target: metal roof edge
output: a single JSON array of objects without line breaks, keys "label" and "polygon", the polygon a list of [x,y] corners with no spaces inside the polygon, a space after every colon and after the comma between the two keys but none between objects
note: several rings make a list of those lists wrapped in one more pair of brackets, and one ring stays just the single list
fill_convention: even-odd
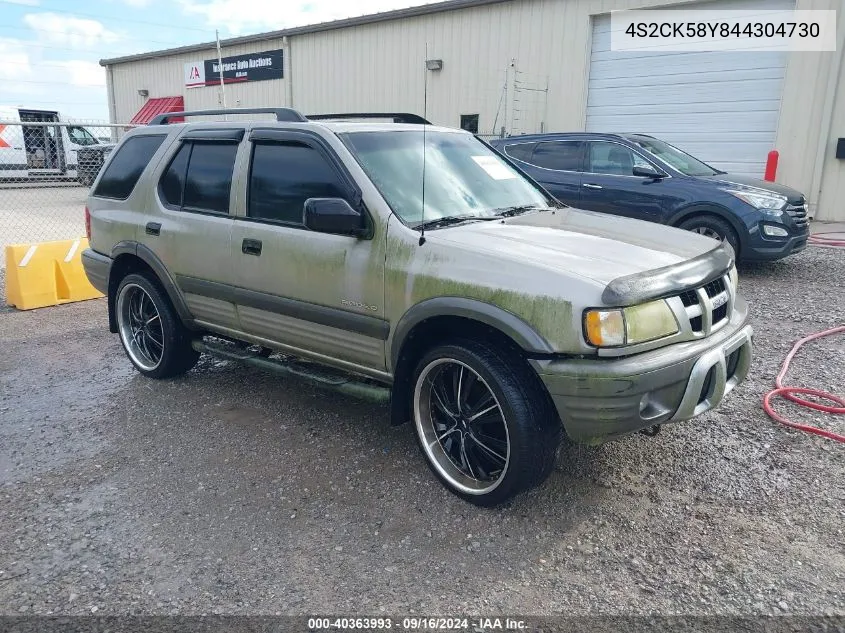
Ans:
[{"label": "metal roof edge", "polygon": [[[441,2],[414,6],[401,9],[302,26],[221,40],[221,48],[297,35],[307,34],[400,19],[506,2],[517,0],[446,0]],[[173,48],[99,60],[99,64],[104,67],[117,64],[169,56],[197,51],[216,50],[216,42],[207,42]]]}]

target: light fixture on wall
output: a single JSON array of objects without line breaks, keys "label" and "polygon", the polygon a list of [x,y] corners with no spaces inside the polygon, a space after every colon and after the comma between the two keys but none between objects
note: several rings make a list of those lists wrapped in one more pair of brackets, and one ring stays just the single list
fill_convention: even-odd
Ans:
[{"label": "light fixture on wall", "polygon": [[145,98],[148,97],[149,93],[150,92],[146,89],[140,89],[137,91],[140,96]]},{"label": "light fixture on wall", "polygon": [[440,59],[431,59],[426,61],[426,66],[427,70],[438,71],[442,69],[443,65],[443,61]]}]

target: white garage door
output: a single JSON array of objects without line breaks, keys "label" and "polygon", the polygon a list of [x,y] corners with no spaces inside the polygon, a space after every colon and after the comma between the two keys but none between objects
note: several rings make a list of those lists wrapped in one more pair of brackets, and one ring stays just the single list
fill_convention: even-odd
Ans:
[{"label": "white garage door", "polygon": [[[656,136],[716,167],[732,173],[762,177],[767,154],[774,146],[787,56],[787,52],[676,52],[653,53],[611,51],[610,15],[596,17],[594,21],[587,109],[586,129],[590,132],[637,132]],[[684,8],[753,9],[793,9],[795,0],[727,0],[714,3],[688,5]]]}]

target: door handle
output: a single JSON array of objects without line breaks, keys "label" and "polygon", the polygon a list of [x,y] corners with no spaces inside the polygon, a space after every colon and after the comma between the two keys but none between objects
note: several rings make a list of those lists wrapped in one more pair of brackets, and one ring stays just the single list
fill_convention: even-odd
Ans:
[{"label": "door handle", "polygon": [[586,188],[598,190],[602,189],[602,186],[590,183],[585,183],[582,185]]},{"label": "door handle", "polygon": [[262,251],[262,243],[260,240],[245,238],[242,242],[242,253],[250,255],[260,256]]},{"label": "door handle", "polygon": [[145,233],[148,235],[156,236],[160,235],[161,224],[154,222],[148,222],[145,227]]}]

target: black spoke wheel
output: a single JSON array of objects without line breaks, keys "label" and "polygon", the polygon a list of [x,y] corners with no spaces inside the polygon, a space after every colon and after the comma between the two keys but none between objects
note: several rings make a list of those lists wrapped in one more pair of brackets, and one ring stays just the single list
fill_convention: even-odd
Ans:
[{"label": "black spoke wheel", "polygon": [[559,436],[559,422],[538,379],[524,362],[485,345],[467,341],[437,348],[424,356],[417,367],[412,396],[412,413],[420,446],[432,470],[450,490],[477,505],[495,505],[544,480],[553,467]]},{"label": "black spoke wheel", "polygon": [[466,364],[453,358],[441,358],[432,361],[423,369],[414,394],[414,402],[418,432],[428,457],[443,477],[448,479],[455,488],[469,494],[482,494],[492,491],[501,481],[507,471],[510,449],[507,427],[501,407],[492,391],[479,374]]},{"label": "black spoke wheel", "polygon": [[133,364],[141,373],[154,378],[163,378],[178,375],[187,371],[195,365],[199,355],[191,346],[191,336],[180,320],[166,295],[156,282],[141,274],[130,274],[122,280],[117,289],[114,306],[119,333],[125,352]]},{"label": "black spoke wheel", "polygon": [[118,321],[121,338],[127,353],[132,361],[139,367],[147,371],[153,371],[160,365],[164,352],[164,338],[160,316],[151,297],[140,285],[133,283],[124,284],[117,298],[116,306],[118,314]]}]

